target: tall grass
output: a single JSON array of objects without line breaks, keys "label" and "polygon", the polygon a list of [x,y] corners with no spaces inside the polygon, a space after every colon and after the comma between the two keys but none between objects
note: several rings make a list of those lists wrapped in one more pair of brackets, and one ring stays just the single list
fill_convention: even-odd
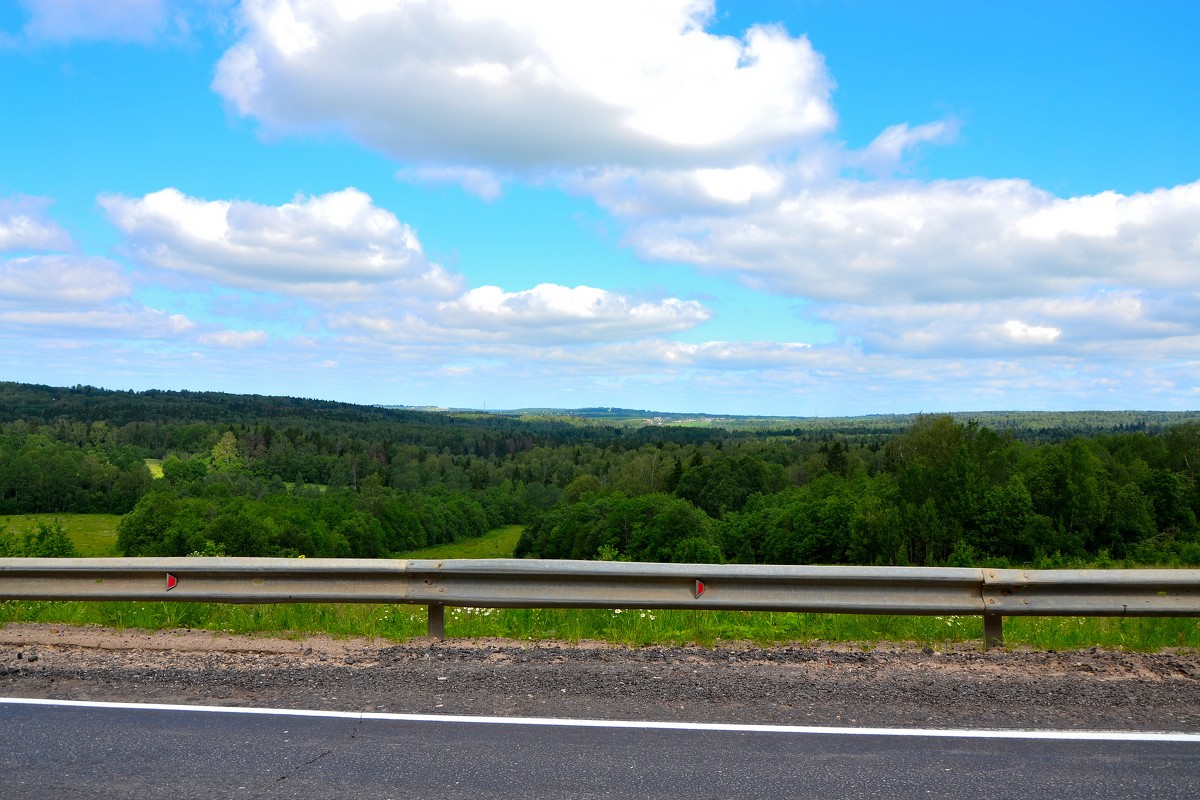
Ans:
[{"label": "tall grass", "polygon": [[[928,617],[752,612],[621,609],[603,610],[446,608],[446,634],[452,638],[501,638],[517,640],[597,641],[629,646],[693,644],[708,647],[724,643],[747,642],[762,646],[824,643],[858,643],[866,649],[884,643],[908,643],[937,649],[965,642],[980,645],[983,636],[981,617]],[[56,602],[0,602],[0,623],[39,622],[158,630],[184,628],[293,638],[322,633],[339,637],[360,636],[400,642],[425,635],[427,619],[425,606],[366,604],[298,604],[230,605],[200,603]],[[1136,651],[1156,651],[1166,648],[1200,649],[1200,627],[1194,620],[1166,618],[1010,618],[1005,621],[1006,646],[1069,651],[1095,646]]]},{"label": "tall grass", "polygon": [[[937,648],[963,643],[982,643],[982,618],[966,616],[932,617],[712,611],[622,609],[603,610],[447,608],[446,629],[448,637],[578,641],[591,640],[629,646],[698,644],[707,647],[722,643],[747,642],[762,646],[824,642],[857,644],[868,648],[888,641]],[[315,634],[374,637],[399,642],[426,635],[426,608],[418,605],[330,604],[231,605],[200,603],[66,602],[0,601],[0,625],[15,622],[38,622],[157,630],[182,628],[293,637]],[[1026,618],[1005,619],[1005,642],[1010,647],[1069,650],[1095,646],[1141,651],[1180,648],[1200,649],[1200,623],[1190,619],[1156,618]],[[115,555],[116,515],[80,515],[62,514],[0,518],[0,524],[17,531],[33,528],[40,520],[61,522],[83,555]],[[509,525],[476,538],[398,555],[410,559],[491,558],[510,557],[523,528]]]}]

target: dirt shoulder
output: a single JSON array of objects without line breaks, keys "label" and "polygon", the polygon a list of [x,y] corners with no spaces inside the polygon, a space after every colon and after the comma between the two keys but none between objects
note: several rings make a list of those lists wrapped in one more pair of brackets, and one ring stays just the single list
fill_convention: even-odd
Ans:
[{"label": "dirt shoulder", "polygon": [[1200,732],[1200,652],[1142,654],[1099,650],[1063,652],[999,651],[982,653],[970,644],[939,651],[914,647],[796,646],[764,649],[749,646],[624,648],[595,643],[523,642],[467,639],[400,644],[362,639],[245,637],[191,630],[155,632],[18,624],[0,628],[0,695],[14,697],[366,711],[813,725],[962,728],[1039,728]]}]

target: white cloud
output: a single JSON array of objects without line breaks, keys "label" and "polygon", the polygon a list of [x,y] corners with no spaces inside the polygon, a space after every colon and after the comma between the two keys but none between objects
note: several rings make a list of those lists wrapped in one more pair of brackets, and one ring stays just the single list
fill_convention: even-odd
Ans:
[{"label": "white cloud", "polygon": [[858,343],[866,352],[926,358],[1028,358],[1045,356],[1063,358],[1095,358],[1117,362],[1127,357],[1165,358],[1200,338],[1200,316],[1184,316],[1175,296],[1124,290],[1056,297],[969,302],[879,305],[873,306],[840,304],[821,309],[816,316],[834,325],[841,339]]},{"label": "white cloud", "polygon": [[337,129],[394,156],[425,165],[518,170],[584,166],[670,164],[716,168],[735,167],[831,130],[836,120],[828,100],[832,85],[822,59],[804,37],[794,38],[776,26],[753,26],[740,38],[713,35],[703,30],[715,11],[712,0],[609,0],[603,3],[513,2],[497,4],[484,0],[392,0],[355,4],[307,0],[249,0],[243,4],[244,36],[221,60],[212,86],[243,115],[255,117],[268,130],[282,132]]},{"label": "white cloud", "polygon": [[[1194,389],[1198,384],[1195,353],[1200,351],[1200,336],[1141,343],[1146,346],[1105,345],[1114,357],[1097,360],[1087,353],[1055,353],[1032,345],[1015,355],[882,352],[846,343],[818,345],[780,342],[713,341],[695,344],[655,338],[626,342],[545,346],[482,338],[418,342],[349,336],[326,344],[319,356],[336,359],[366,402],[378,402],[381,394],[395,402],[426,402],[489,407],[615,405],[666,410],[813,415],[865,414],[891,410],[934,411],[1010,408],[1194,408]],[[316,363],[316,353],[296,363]]]},{"label": "white cloud", "polygon": [[728,272],[766,290],[818,300],[866,304],[962,301],[1064,294],[1092,287],[1200,290],[1200,182],[1126,197],[1114,193],[1062,200],[1023,181],[974,179],[961,181],[864,183],[845,181],[792,193],[776,203],[735,215],[696,214],[632,221],[631,241],[644,256]]},{"label": "white cloud", "polygon": [[152,41],[168,26],[170,19],[165,2],[159,0],[20,0],[30,17],[24,29],[25,36],[32,41],[63,42],[74,40],[109,40],[144,43]]},{"label": "white cloud", "polygon": [[375,351],[384,353],[418,370],[451,368],[462,369],[464,364],[488,364],[522,373],[537,374],[546,380],[571,372],[620,375],[659,374],[673,370],[750,373],[766,369],[807,368],[818,364],[837,348],[822,350],[806,343],[774,342],[716,341],[689,343],[654,337],[633,340],[533,342],[518,338],[469,336],[461,340],[437,337],[393,339],[366,330],[367,336],[349,335],[338,340],[336,346],[360,354]]},{"label": "white cloud", "polygon": [[[107,260],[60,255],[0,261],[0,337],[30,329],[79,341],[117,343],[122,336],[165,352],[185,342],[204,358],[245,374],[326,372],[371,393],[381,381],[480,384],[548,399],[569,386],[590,406],[608,390],[674,398],[674,407],[755,408],[781,413],[856,413],[896,408],[1033,407],[1145,405],[1150,397],[1194,398],[1200,337],[1200,183],[1141,193],[1059,198],[1022,180],[905,181],[892,179],[922,147],[955,141],[956,121],[890,125],[860,152],[833,141],[832,79],[806,39],[766,25],[733,37],[708,34],[712,1],[618,0],[602,4],[468,0],[247,0],[239,40],[220,61],[212,87],[269,135],[339,132],[398,159],[400,180],[456,184],[487,201],[497,199],[506,180],[544,181],[590,195],[628,226],[626,240],[644,257],[681,263],[739,279],[761,290],[809,300],[804,313],[836,331],[835,343],[675,341],[670,336],[703,325],[713,314],[698,302],[544,283],[519,292],[488,285],[466,291],[463,280],[428,261],[415,231],[355,189],[275,205],[190,197],[177,190],[99,199],[137,262],[198,281],[288,296],[285,310],[263,313],[279,297],[180,298],[178,308],[222,324],[135,305],[122,270]],[[107,40],[150,42],[181,30],[202,2],[30,2],[29,41]],[[46,200],[0,200],[0,251],[66,251],[71,240],[46,214]]]},{"label": "white cloud", "polygon": [[225,330],[198,335],[197,341],[202,344],[228,348],[243,348],[257,346],[265,344],[269,338],[268,334],[264,331],[259,330],[243,331]]},{"label": "white cloud", "polygon": [[1050,344],[1061,336],[1062,330],[1056,327],[1044,325],[1031,325],[1019,320],[1007,320],[1002,327],[1005,334],[1015,342],[1025,344]]},{"label": "white cloud", "polygon": [[[698,302],[676,299],[639,299],[589,286],[565,287],[547,283],[512,293],[491,285],[462,292],[461,279],[426,260],[415,232],[388,211],[375,207],[368,195],[352,189],[275,206],[225,200],[211,201],[189,197],[172,188],[137,198],[106,196],[99,199],[115,225],[127,235],[125,249],[141,263],[225,285],[301,297],[326,311],[309,322],[386,341],[521,341],[549,347],[555,343],[630,340],[682,331],[707,321],[712,314]],[[262,343],[239,332],[204,333],[200,343],[228,346]],[[237,315],[239,304],[218,298],[215,305]]]},{"label": "white cloud", "polygon": [[[24,342],[15,348],[32,353],[33,343],[24,336],[33,335],[35,341],[54,342],[58,348],[77,349],[99,340],[111,341],[123,338],[172,340],[190,333],[196,326],[186,315],[169,313],[130,301],[134,291],[123,267],[108,258],[65,253],[17,257],[0,260],[0,336]],[[31,197],[0,202],[0,238],[15,250],[66,247],[71,245],[67,234],[41,215],[49,201]]]},{"label": "white cloud", "polygon": [[130,288],[117,264],[104,258],[89,258],[66,255],[47,255],[12,259],[0,262],[0,307],[16,305],[88,306],[100,304],[130,294]]},{"label": "white cloud", "polygon": [[[1100,361],[1084,353],[1057,354],[1029,344],[1017,355],[881,352],[849,344],[810,345],[803,343],[715,341],[696,344],[653,338],[630,342],[540,346],[500,340],[432,341],[421,343],[347,337],[326,347],[345,369],[376,376],[369,384],[376,393],[391,380],[399,397],[410,397],[419,389],[425,397],[477,397],[491,408],[614,404],[657,409],[801,415],[839,415],[873,413],[891,409],[937,411],[1012,408],[1187,408],[1198,380],[1194,365],[1200,334],[1169,341],[1150,340],[1143,347],[1105,346],[1114,356]],[[1002,335],[1002,322],[991,334]]]},{"label": "white cloud", "polygon": [[277,207],[241,201],[197,199],[170,188],[136,198],[108,195],[99,199],[114,224],[127,235],[127,251],[144,264],[195,275],[224,285],[303,296],[314,300],[365,299],[389,292],[436,298],[454,294],[459,280],[425,258],[415,232],[388,211],[375,206],[369,195],[352,188],[320,196],[302,197]]},{"label": "white cloud", "polygon": [[0,200],[0,251],[25,250],[49,250],[64,249],[70,246],[70,237],[61,227],[46,217],[45,212],[51,202],[47,198],[16,196]]},{"label": "white cloud", "polygon": [[523,330],[533,332],[538,336],[594,341],[615,337],[625,339],[687,329],[707,320],[711,315],[700,303],[672,298],[659,302],[637,301],[625,296],[586,286],[567,287],[542,283],[530,290],[510,293],[492,285],[473,289],[456,300],[438,304],[436,319],[449,327],[473,329],[509,337]]},{"label": "white cloud", "polygon": [[117,306],[99,309],[62,311],[54,310],[26,310],[0,311],[0,321],[8,326],[38,329],[40,335],[50,336],[61,335],[113,338],[127,337],[161,339],[173,339],[192,330],[196,325],[184,315],[172,314],[150,308]]},{"label": "white cloud", "polygon": [[486,201],[493,201],[501,196],[503,188],[502,181],[494,171],[475,168],[447,167],[424,167],[413,169],[404,169],[397,173],[398,179],[439,184],[444,183],[458,184],[466,191]]},{"label": "white cloud", "polygon": [[[14,46],[21,41],[34,45],[61,44],[77,41],[100,41],[146,45],[187,40],[196,29],[203,27],[223,30],[228,27],[229,10],[237,0],[17,0],[28,14],[20,37],[7,37]],[[0,31],[0,45],[5,44],[5,35]]]},{"label": "white cloud", "polygon": [[757,195],[772,192],[779,188],[781,181],[778,175],[762,167],[755,165],[745,165],[739,167],[724,169],[701,169],[694,172],[695,179],[710,198],[735,204],[744,204]]},{"label": "white cloud", "polygon": [[[815,351],[809,343],[784,342],[712,341],[700,343],[688,343],[665,340],[654,340],[642,342],[617,344],[595,348],[580,360],[597,366],[623,364],[645,368],[710,370],[723,373],[751,372],[782,368],[797,368],[813,364]],[[570,360],[566,352],[559,350],[553,356],[553,360]]]},{"label": "white cloud", "polygon": [[588,343],[637,339],[689,329],[709,319],[712,314],[699,303],[671,298],[658,301],[640,300],[588,286],[567,287],[551,284],[540,284],[532,289],[518,292],[506,292],[499,287],[485,286],[470,290],[454,300],[441,302],[421,312],[402,316],[349,312],[331,317],[333,327],[353,330],[385,340],[433,341],[522,342],[546,347],[564,343]]},{"label": "white cloud", "polygon": [[883,131],[862,152],[849,152],[846,157],[848,165],[861,167],[875,176],[886,176],[901,169],[905,158],[918,146],[924,144],[948,144],[958,137],[959,125],[956,121],[943,120],[911,127],[906,122],[890,126]]}]

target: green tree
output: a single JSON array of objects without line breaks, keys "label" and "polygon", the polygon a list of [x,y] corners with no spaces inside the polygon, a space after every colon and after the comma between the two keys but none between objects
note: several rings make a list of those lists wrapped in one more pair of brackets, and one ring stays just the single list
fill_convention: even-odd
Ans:
[{"label": "green tree", "polygon": [[203,479],[208,473],[208,467],[204,460],[199,458],[181,459],[175,455],[170,455],[162,464],[163,478],[173,487],[178,487],[182,485]]},{"label": "green tree", "polygon": [[72,558],[80,556],[77,549],[60,522],[56,520],[51,523],[39,521],[35,530],[25,534],[25,550],[27,556],[47,558],[51,557]]},{"label": "green tree", "polygon": [[238,439],[232,431],[226,431],[212,448],[210,453],[209,462],[213,470],[217,472],[227,472],[240,469],[245,465],[239,454]]}]

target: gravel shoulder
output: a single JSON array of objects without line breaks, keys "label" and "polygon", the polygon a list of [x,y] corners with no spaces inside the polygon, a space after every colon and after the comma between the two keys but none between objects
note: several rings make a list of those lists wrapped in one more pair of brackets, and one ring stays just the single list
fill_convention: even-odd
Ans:
[{"label": "gravel shoulder", "polygon": [[969,644],[937,651],[909,646],[802,645],[764,649],[750,646],[626,648],[587,642],[576,644],[473,639],[405,643],[360,639],[246,637],[191,630],[157,632],[12,623],[0,630],[0,696],[12,697],[382,712],[844,726],[1165,731],[1200,733],[1200,652],[1188,651],[1141,654],[1094,649],[1068,652],[998,651],[983,653]]}]

